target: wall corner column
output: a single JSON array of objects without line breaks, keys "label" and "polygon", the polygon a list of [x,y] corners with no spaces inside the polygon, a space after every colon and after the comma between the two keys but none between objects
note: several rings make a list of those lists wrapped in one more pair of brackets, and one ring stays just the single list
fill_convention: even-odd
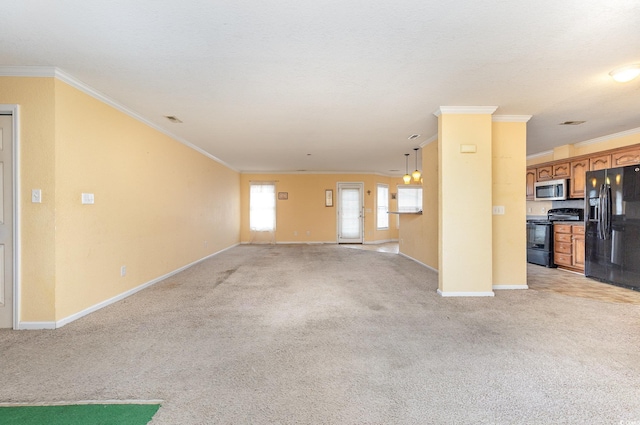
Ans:
[{"label": "wall corner column", "polygon": [[438,293],[443,296],[493,296],[492,211],[492,116],[497,106],[460,107],[456,106],[442,106],[434,113],[438,118],[439,222],[439,274]]}]

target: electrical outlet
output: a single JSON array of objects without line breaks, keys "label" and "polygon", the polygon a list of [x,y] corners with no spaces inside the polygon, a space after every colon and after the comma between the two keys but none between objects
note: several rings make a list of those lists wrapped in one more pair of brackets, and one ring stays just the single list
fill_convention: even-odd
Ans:
[{"label": "electrical outlet", "polygon": [[311,232],[308,230],[306,232],[307,237],[308,236],[309,236]]},{"label": "electrical outlet", "polygon": [[505,213],[505,207],[503,206],[493,206],[493,215],[504,215]]},{"label": "electrical outlet", "polygon": [[122,277],[126,276],[126,266],[121,266],[120,272],[121,276]]}]

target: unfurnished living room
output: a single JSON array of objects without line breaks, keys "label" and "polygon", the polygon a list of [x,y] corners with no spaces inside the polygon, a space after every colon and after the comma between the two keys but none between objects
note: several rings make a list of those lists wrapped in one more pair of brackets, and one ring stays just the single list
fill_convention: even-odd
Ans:
[{"label": "unfurnished living room", "polygon": [[[100,2],[26,0],[21,2],[0,1],[0,202],[0,366],[6,375],[0,391],[0,423],[301,424],[640,424],[640,282],[634,282],[640,254],[630,249],[640,221],[640,190],[629,176],[605,179],[613,198],[589,196],[597,170],[640,169],[640,31],[640,4],[631,0],[564,2],[485,1],[247,2],[164,1]],[[531,262],[532,224],[552,230],[548,265]],[[605,279],[590,275],[600,246],[610,246]],[[590,243],[593,211],[613,214],[613,226],[597,220],[600,245]],[[116,411],[152,406],[138,422],[119,420]],[[571,194],[545,196],[545,187],[569,187]],[[63,415],[80,411],[86,415],[72,423]]]}]

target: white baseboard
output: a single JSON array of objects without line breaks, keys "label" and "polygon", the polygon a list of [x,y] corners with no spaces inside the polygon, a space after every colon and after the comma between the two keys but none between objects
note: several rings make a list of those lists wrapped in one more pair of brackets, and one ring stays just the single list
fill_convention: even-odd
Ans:
[{"label": "white baseboard", "polygon": [[484,292],[444,292],[439,289],[438,288],[437,292],[440,296],[445,297],[494,297],[495,295],[494,291]]},{"label": "white baseboard", "polygon": [[202,258],[159,277],[138,286],[106,300],[85,309],[60,320],[55,322],[20,322],[17,329],[54,329],[59,328],[107,306],[130,296],[150,286],[206,260],[238,245],[238,244],[233,245]]},{"label": "white baseboard", "polygon": [[335,241],[279,241],[275,243],[278,245],[312,245],[331,244],[337,244],[337,242]]},{"label": "white baseboard", "polygon": [[50,321],[44,322],[19,322],[16,330],[51,330],[56,328],[56,322]]},{"label": "white baseboard", "polygon": [[436,269],[416,259],[401,252],[399,252],[399,256],[400,255],[421,265],[437,273],[438,273],[438,269]]},{"label": "white baseboard", "polygon": [[370,245],[382,244],[387,243],[397,243],[398,241],[398,239],[388,239],[384,240],[368,241],[363,242],[363,244]]},{"label": "white baseboard", "polygon": [[494,290],[516,290],[529,289],[528,285],[524,284],[525,285],[493,285],[492,288]]}]

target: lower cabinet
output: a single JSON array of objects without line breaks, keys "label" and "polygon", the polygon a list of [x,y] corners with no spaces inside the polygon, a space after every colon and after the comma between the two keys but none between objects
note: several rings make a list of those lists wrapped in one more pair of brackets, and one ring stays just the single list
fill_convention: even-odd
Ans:
[{"label": "lower cabinet", "polygon": [[562,224],[556,224],[554,227],[554,262],[559,267],[581,272],[584,272],[585,245],[584,236],[584,225]]}]

